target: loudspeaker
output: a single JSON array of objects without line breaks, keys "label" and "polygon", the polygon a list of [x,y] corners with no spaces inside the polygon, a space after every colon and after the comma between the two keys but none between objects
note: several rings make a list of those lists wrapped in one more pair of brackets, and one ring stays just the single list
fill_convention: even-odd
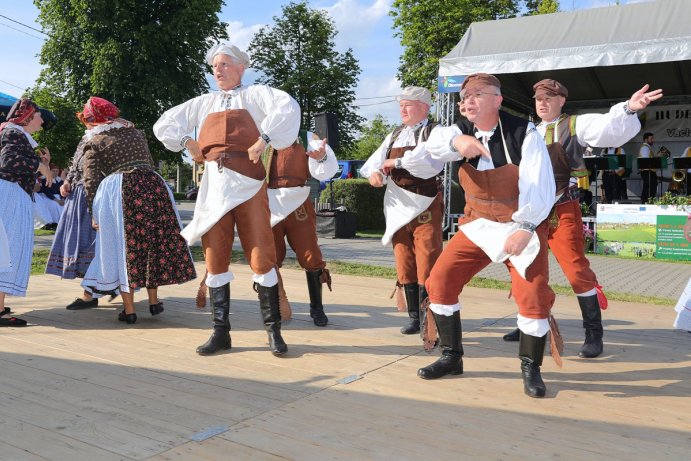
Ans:
[{"label": "loudspeaker", "polygon": [[337,150],[339,146],[339,135],[337,118],[335,114],[326,112],[314,114],[314,119],[315,133],[322,139],[326,138],[330,147],[334,150]]}]

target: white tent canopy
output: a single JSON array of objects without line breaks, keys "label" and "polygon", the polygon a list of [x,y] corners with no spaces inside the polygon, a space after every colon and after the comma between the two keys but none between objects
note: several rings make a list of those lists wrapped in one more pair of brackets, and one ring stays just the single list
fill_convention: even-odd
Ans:
[{"label": "white tent canopy", "polygon": [[504,97],[518,109],[529,110],[532,106],[532,85],[543,78],[556,78],[569,88],[569,109],[603,106],[603,100],[617,101],[625,99],[646,82],[653,87],[664,89],[667,103],[687,103],[691,101],[691,0],[659,0],[650,2],[474,23],[469,28],[461,40],[451,52],[440,60],[439,77],[462,77],[477,72],[493,73],[501,79]]}]

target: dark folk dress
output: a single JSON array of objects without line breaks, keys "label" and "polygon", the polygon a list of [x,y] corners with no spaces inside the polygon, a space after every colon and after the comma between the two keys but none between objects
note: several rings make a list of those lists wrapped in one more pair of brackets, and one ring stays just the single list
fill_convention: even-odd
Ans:
[{"label": "dark folk dress", "polygon": [[181,227],[172,196],[165,182],[152,168],[152,161],[143,132],[134,128],[125,127],[109,129],[93,136],[84,146],[84,184],[87,201],[99,226],[96,242],[96,257],[87,272],[83,285],[95,291],[124,290],[128,286],[135,288],[153,288],[163,285],[178,284],[194,279],[196,275],[190,251],[180,233]]},{"label": "dark folk dress", "polygon": [[85,139],[83,139],[78,145],[68,172],[66,182],[70,183],[72,190],[65,200],[65,207],[57,227],[50,254],[47,262],[46,273],[59,276],[64,279],[82,278],[94,257],[96,232],[92,226],[92,218],[87,208],[86,196],[82,180],[83,174],[83,160]]}]

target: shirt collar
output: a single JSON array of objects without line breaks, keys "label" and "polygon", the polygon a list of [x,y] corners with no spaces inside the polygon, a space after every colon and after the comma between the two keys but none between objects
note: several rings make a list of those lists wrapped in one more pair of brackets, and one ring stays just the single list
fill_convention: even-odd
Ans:
[{"label": "shirt collar", "polygon": [[540,126],[548,126],[557,122],[561,116],[561,113],[560,115],[553,119],[554,120],[548,121],[542,120],[539,125]]},{"label": "shirt collar", "polygon": [[10,122],[7,122],[6,126],[9,127],[20,130],[26,137],[32,148],[32,149],[37,147],[38,143],[34,140],[30,133],[29,133],[25,130],[23,126]]},{"label": "shirt collar", "polygon": [[226,94],[233,95],[238,92],[238,90],[242,89],[243,87],[242,83],[239,83],[239,84],[232,88],[228,90],[219,90],[222,94]]},{"label": "shirt collar", "polygon": [[428,119],[426,118],[412,126],[410,126],[406,125],[404,129],[406,130],[410,130],[415,131],[420,128],[426,126],[428,122]]},{"label": "shirt collar", "polygon": [[484,131],[486,130],[481,130],[476,127],[475,128],[475,134],[476,138],[480,139],[484,137],[489,138],[493,135],[496,130],[497,126],[496,126],[490,130]]}]

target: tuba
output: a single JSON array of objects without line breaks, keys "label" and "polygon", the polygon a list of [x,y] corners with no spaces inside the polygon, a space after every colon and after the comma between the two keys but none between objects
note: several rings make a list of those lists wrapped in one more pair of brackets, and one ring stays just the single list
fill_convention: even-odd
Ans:
[{"label": "tuba", "polygon": [[684,183],[686,179],[687,174],[686,170],[682,169],[675,169],[672,174],[671,179],[670,185],[667,191],[674,195],[678,195],[682,193],[684,188]]},{"label": "tuba", "polygon": [[685,181],[686,179],[687,174],[686,170],[682,169],[675,169],[672,174],[672,181],[677,183],[681,183]]}]

